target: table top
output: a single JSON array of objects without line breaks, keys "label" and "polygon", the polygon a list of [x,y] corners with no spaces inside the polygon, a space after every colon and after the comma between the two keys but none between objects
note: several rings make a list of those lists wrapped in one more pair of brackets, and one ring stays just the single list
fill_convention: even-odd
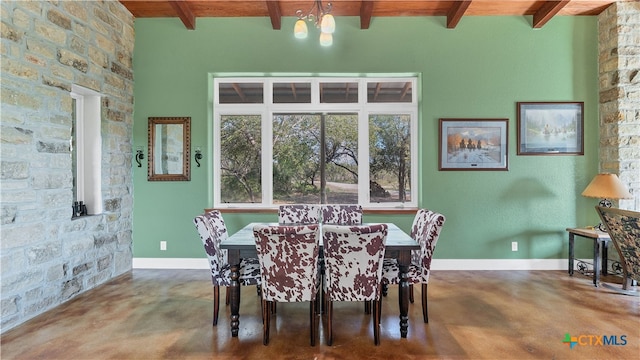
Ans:
[{"label": "table top", "polygon": [[604,232],[591,228],[566,228],[567,232],[586,237],[596,239],[610,239],[610,237],[608,233]]},{"label": "table top", "polygon": [[[250,223],[226,239],[222,241],[220,245],[222,249],[245,249],[248,247],[255,247],[255,241],[253,233],[253,229],[255,225],[283,225],[276,223]],[[394,224],[392,223],[386,223],[388,226],[388,233],[385,247],[389,249],[415,250],[420,249],[420,245],[405,232]],[[362,224],[365,225],[372,225],[370,224]]]}]

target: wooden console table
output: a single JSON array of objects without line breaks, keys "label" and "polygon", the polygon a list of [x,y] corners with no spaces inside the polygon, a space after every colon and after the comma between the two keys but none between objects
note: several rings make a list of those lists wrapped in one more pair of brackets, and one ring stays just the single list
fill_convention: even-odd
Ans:
[{"label": "wooden console table", "polygon": [[580,228],[567,228],[566,230],[569,234],[569,249],[568,272],[572,276],[574,272],[574,241],[576,235],[580,237],[592,240],[594,249],[593,252],[593,280],[594,286],[598,286],[600,278],[600,272],[601,270],[603,275],[607,275],[607,263],[608,251],[607,247],[610,240],[609,235],[605,232],[598,231],[594,229]]}]

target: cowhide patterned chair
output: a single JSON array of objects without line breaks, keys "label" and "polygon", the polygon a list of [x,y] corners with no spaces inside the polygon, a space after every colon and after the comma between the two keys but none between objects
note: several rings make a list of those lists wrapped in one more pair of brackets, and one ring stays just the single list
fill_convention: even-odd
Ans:
[{"label": "cowhide patterned chair", "polygon": [[274,226],[264,225],[256,225],[253,230],[261,269],[263,330],[263,344],[267,345],[269,341],[270,320],[274,302],[310,302],[310,345],[315,346],[316,330],[316,303],[318,295],[318,283],[319,229],[317,224],[311,225]]},{"label": "cowhide patterned chair", "polygon": [[344,205],[331,204],[327,205],[322,205],[322,223],[325,224],[354,225],[362,224],[362,218],[363,210],[361,205]]},{"label": "cowhide patterned chair", "polygon": [[[412,251],[412,261],[408,271],[408,279],[410,286],[410,301],[413,302],[413,284],[422,284],[422,303],[423,319],[424,323],[428,323],[428,315],[427,288],[430,272],[430,266],[434,250],[442,228],[446,219],[442,214],[425,209],[420,209],[415,216],[411,232],[411,237],[415,239],[420,245],[420,251],[416,250]],[[399,268],[397,260],[393,259],[385,259],[383,270],[383,284],[399,284]]]},{"label": "cowhide patterned chair", "polygon": [[[220,286],[226,287],[231,285],[231,273],[227,258],[227,251],[220,249],[220,243],[229,236],[220,211],[215,210],[195,217],[193,221],[196,228],[203,243],[210,267],[214,293],[213,298],[213,326],[217,325],[219,309]],[[259,266],[257,258],[251,259],[242,259],[240,265],[240,285],[260,285],[260,279]],[[229,304],[228,291],[226,291],[226,304]]]},{"label": "cowhide patterned chair", "polygon": [[640,212],[620,209],[596,206],[596,209],[619,255],[623,272],[622,293],[637,296],[640,292],[630,288],[631,283],[640,281]]},{"label": "cowhide patterned chair", "polygon": [[320,221],[320,205],[294,204],[288,204],[286,205],[280,205],[278,213],[278,222],[281,224],[318,224]]},{"label": "cowhide patterned chair", "polygon": [[327,324],[327,342],[330,347],[333,341],[333,301],[360,301],[371,302],[373,306],[373,318],[374,341],[375,345],[380,344],[381,287],[382,277],[382,265],[385,252],[385,246],[388,230],[386,224],[375,224],[371,225],[353,225],[349,226],[333,225],[322,225],[326,278],[326,287],[325,291]]}]

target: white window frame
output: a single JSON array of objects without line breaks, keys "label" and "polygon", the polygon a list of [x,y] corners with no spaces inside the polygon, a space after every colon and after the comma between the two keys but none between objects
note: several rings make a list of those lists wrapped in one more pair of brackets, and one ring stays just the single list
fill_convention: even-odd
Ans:
[{"label": "white window frame", "polygon": [[[212,182],[213,206],[217,208],[276,208],[272,194],[273,190],[272,181],[273,168],[272,155],[272,122],[274,113],[357,113],[359,133],[369,133],[369,115],[382,114],[408,114],[411,120],[410,142],[411,160],[410,187],[411,195],[409,202],[370,203],[369,186],[358,186],[359,204],[366,208],[415,208],[419,197],[418,190],[419,159],[418,144],[418,107],[418,74],[405,74],[363,77],[345,76],[316,76],[312,77],[286,75],[270,77],[250,76],[232,76],[224,74],[211,74],[213,86],[212,112],[213,132],[213,160]],[[221,117],[228,115],[261,115],[262,155],[262,203],[221,203],[221,166],[220,125]],[[367,84],[371,82],[412,82],[412,102],[397,103],[387,102],[367,103]],[[220,103],[218,90],[220,83],[263,83],[263,103]],[[329,82],[358,82],[358,103],[320,103],[319,84]],[[273,103],[273,84],[282,82],[311,83],[311,103]],[[369,184],[369,135],[358,137],[358,174],[359,184]]]}]

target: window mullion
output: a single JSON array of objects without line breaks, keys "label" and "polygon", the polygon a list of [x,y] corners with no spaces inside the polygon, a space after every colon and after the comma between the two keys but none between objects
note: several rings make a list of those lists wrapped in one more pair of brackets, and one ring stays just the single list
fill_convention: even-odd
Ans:
[{"label": "window mullion", "polygon": [[271,206],[273,203],[273,111],[265,111],[262,116],[262,163],[262,203],[266,206]]}]

